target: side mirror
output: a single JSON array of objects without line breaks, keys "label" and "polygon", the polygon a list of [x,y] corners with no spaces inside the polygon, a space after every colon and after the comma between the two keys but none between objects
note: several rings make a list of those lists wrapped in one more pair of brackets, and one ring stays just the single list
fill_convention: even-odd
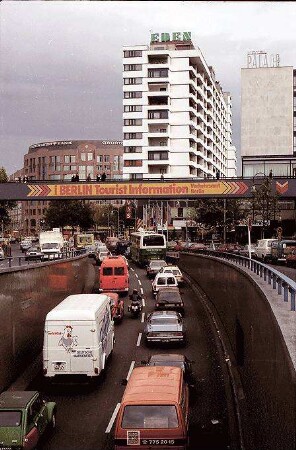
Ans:
[{"label": "side mirror", "polygon": [[126,386],[128,382],[129,381],[125,378],[126,379],[122,379],[121,384],[121,385]]}]

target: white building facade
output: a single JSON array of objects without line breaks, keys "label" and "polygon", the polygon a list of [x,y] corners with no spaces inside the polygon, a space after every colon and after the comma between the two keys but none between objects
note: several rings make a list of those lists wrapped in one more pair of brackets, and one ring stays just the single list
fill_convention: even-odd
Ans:
[{"label": "white building facade", "polygon": [[[190,39],[190,33],[173,33],[173,39],[169,40],[168,34],[161,35],[153,35],[150,46],[145,45],[128,47],[124,47],[123,56],[123,178],[128,179],[191,178],[197,179],[227,177],[229,173],[228,165],[229,149],[233,148],[231,136],[232,130],[231,98],[229,94],[223,92],[212,68],[208,66],[200,50],[194,47]],[[236,177],[236,165],[231,172]]]}]

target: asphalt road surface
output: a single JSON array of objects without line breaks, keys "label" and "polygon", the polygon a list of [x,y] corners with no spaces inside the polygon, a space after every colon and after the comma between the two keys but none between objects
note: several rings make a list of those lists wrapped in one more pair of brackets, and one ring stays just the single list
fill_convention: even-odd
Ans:
[{"label": "asphalt road surface", "polygon": [[[229,385],[225,375],[223,356],[219,348],[212,325],[200,299],[187,283],[181,289],[185,304],[185,322],[187,330],[188,342],[185,347],[165,347],[146,348],[142,334],[144,326],[144,316],[134,320],[127,311],[128,297],[125,297],[125,316],[121,324],[115,325],[115,333],[116,341],[112,357],[109,361],[104,374],[94,381],[71,379],[62,379],[48,382],[40,372],[27,389],[40,390],[49,399],[57,402],[57,427],[55,431],[44,438],[38,448],[45,450],[106,450],[113,449],[114,426],[111,419],[117,405],[121,400],[125,388],[122,384],[122,379],[126,378],[132,367],[140,365],[142,359],[147,360],[148,356],[154,353],[184,353],[189,359],[194,360],[193,369],[196,384],[190,391],[190,449],[221,450],[235,447],[231,445],[232,407],[229,403]],[[151,280],[147,279],[145,270],[130,266],[130,292],[133,288],[142,289],[145,302],[144,315],[154,310],[154,301],[151,291]]]}]

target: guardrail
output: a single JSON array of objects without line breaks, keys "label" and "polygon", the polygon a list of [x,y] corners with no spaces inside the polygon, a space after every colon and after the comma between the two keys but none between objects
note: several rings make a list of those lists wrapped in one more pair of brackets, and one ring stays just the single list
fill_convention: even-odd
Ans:
[{"label": "guardrail", "polygon": [[295,311],[296,309],[295,305],[296,283],[288,277],[276,270],[259,261],[238,255],[223,252],[207,250],[198,250],[193,253],[189,249],[184,251],[186,253],[198,254],[202,254],[224,259],[235,263],[236,264],[247,268],[265,280],[274,290],[278,289],[277,290],[278,295],[283,295],[283,302],[289,302],[289,295],[290,293],[291,311]]},{"label": "guardrail", "polygon": [[[64,260],[85,254],[87,250],[83,249],[78,250],[74,249],[73,250],[69,250],[62,253],[61,258],[60,256],[50,255],[50,257],[39,257],[27,259],[27,257],[22,255],[13,257],[6,257],[2,262],[8,261],[7,266],[0,268],[0,272],[5,270],[9,268],[20,267],[24,267],[33,264],[38,264],[53,261]],[[16,264],[13,263],[16,262]]]}]

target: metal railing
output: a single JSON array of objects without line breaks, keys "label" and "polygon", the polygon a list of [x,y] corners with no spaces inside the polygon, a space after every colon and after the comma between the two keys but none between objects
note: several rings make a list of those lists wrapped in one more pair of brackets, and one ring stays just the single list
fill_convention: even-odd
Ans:
[{"label": "metal railing", "polygon": [[87,253],[85,249],[76,250],[78,249],[72,249],[64,252],[60,255],[56,254],[52,255],[33,258],[33,257],[29,259],[25,256],[21,255],[22,256],[6,257],[2,262],[8,261],[8,265],[0,267],[0,272],[2,272],[9,268],[24,267],[34,264],[34,265],[46,262],[65,260],[71,258],[85,254]]},{"label": "metal railing", "polygon": [[290,311],[296,311],[295,303],[296,283],[295,282],[280,272],[256,260],[230,253],[208,250],[198,250],[193,253],[188,249],[184,253],[201,254],[211,256],[233,262],[237,265],[247,268],[262,278],[269,285],[271,285],[274,290],[277,290],[278,295],[283,296],[283,302],[289,302],[289,293],[290,295],[290,304],[291,302]]}]

